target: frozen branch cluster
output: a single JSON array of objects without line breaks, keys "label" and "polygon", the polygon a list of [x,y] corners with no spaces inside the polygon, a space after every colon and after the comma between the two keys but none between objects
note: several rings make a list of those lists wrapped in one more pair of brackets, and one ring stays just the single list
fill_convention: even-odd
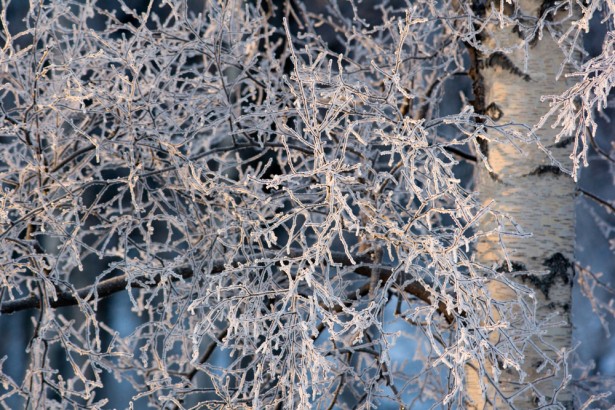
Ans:
[{"label": "frozen branch cluster", "polygon": [[550,102],[551,108],[536,128],[540,127],[547,123],[551,122],[553,127],[561,127],[556,140],[559,142],[568,138],[573,139],[574,143],[571,158],[573,162],[572,175],[577,178],[581,164],[587,166],[587,151],[591,144],[601,155],[606,153],[595,144],[597,125],[595,118],[595,114],[602,114],[609,105],[609,99],[615,80],[615,2],[611,0],[601,1],[594,1],[581,6],[582,13],[579,19],[573,23],[568,31],[561,36],[560,43],[572,38],[573,45],[577,43],[583,32],[588,33],[591,18],[601,19],[606,25],[606,32],[602,47],[602,51],[599,55],[589,59],[576,71],[566,75],[572,78],[574,84],[564,94],[557,96],[544,96],[543,99]]},{"label": "frozen branch cluster", "polygon": [[[471,360],[482,369],[518,367],[523,358],[518,347],[540,332],[529,290],[493,268],[478,265],[471,256],[472,244],[485,233],[476,223],[488,213],[500,224],[492,227],[505,241],[508,219],[489,204],[481,204],[455,173],[461,156],[470,157],[486,127],[496,128],[506,141],[524,137],[465,106],[452,116],[440,113],[447,80],[466,73],[464,40],[475,43],[482,22],[469,10],[447,1],[382,4],[367,13],[351,2],[330,2],[325,11],[290,0],[277,7],[270,2],[208,1],[198,10],[184,2],[152,1],[140,12],[126,4],[114,11],[92,1],[30,2],[22,29],[15,29],[3,6],[0,61],[1,95],[0,179],[0,272],[3,321],[24,302],[39,309],[34,314],[27,369],[20,377],[3,370],[0,403],[41,408],[105,408],[107,401],[100,393],[106,373],[134,387],[134,402],[169,408],[197,407],[200,401],[213,408],[331,408],[336,405],[368,409],[388,401],[406,403],[415,399],[462,404],[465,366]],[[573,133],[581,145],[595,106],[602,108],[613,81],[613,36],[610,32],[603,55],[581,66],[582,81],[563,96],[551,97],[567,135]],[[101,305],[111,296],[119,304],[124,294],[133,308],[124,320],[135,324],[128,333],[100,319]],[[485,287],[487,279],[501,281],[519,296],[511,301],[494,301]],[[487,336],[494,328],[504,337],[497,344]],[[394,345],[411,346],[402,359]],[[494,10],[493,21],[509,16]],[[60,362],[71,365],[63,372],[56,371]],[[603,8],[612,19],[611,0]]]}]

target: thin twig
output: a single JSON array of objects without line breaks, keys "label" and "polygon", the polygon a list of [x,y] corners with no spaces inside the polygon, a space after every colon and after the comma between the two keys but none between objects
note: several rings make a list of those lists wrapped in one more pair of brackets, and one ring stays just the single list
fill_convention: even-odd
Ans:
[{"label": "thin twig", "polygon": [[591,199],[610,210],[611,212],[615,212],[615,207],[614,205],[599,197],[589,192],[582,189],[578,188],[578,191],[584,195]]}]

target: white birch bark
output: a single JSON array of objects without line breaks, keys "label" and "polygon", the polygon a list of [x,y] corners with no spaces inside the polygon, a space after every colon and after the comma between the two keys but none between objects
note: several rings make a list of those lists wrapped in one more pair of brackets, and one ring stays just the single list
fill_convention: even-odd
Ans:
[{"label": "white birch bark", "polygon": [[[575,185],[573,179],[552,165],[552,160],[533,142],[511,144],[497,141],[500,136],[494,132],[488,135],[488,161],[493,173],[480,165],[477,188],[485,204],[495,199],[497,210],[509,215],[518,223],[524,232],[531,232],[532,238],[509,237],[505,240],[513,270],[544,272],[543,276],[519,275],[518,280],[534,290],[537,303],[536,319],[538,324],[545,326],[546,331],[541,338],[535,337],[520,347],[525,358],[521,368],[527,375],[520,384],[518,372],[508,370],[503,373],[499,383],[499,392],[489,387],[486,400],[481,390],[477,374],[470,369],[468,377],[468,395],[474,403],[468,408],[510,408],[528,409],[540,407],[539,397],[550,401],[565,376],[564,368],[560,367],[562,353],[571,346],[570,312],[575,219],[574,201]],[[518,49],[505,55],[480,55],[479,73],[484,86],[484,103],[489,114],[501,125],[510,122],[522,124],[536,124],[548,110],[548,104],[540,101],[542,95],[561,94],[567,87],[565,77],[555,80],[564,56],[550,34],[545,30],[532,47]],[[484,265],[508,270],[499,236],[494,234],[483,238],[477,246],[477,259]],[[557,161],[568,167],[570,147],[565,144],[553,144],[557,129],[542,128],[535,135]],[[498,42],[500,47],[518,44],[522,41],[519,35],[511,30],[494,29],[494,34],[488,41],[492,47]],[[524,15],[538,18],[542,1],[534,0],[518,1]],[[490,286],[493,297],[499,301],[516,297],[510,289],[494,281]],[[558,401],[568,408],[571,398],[565,390],[556,395]],[[523,65],[526,51],[528,56],[527,69]],[[520,324],[525,320],[520,317],[518,323],[511,322],[509,326]],[[527,129],[519,128],[519,132],[527,135]]]}]

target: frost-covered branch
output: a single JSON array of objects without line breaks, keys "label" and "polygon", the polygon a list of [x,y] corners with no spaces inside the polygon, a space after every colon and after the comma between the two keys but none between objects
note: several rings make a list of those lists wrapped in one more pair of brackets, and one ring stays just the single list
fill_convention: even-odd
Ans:
[{"label": "frost-covered branch", "polygon": [[[519,24],[524,34],[521,48],[543,30],[558,28],[545,17],[532,22],[494,7],[480,14],[476,2],[441,1],[379,2],[374,8],[354,2],[228,1],[150,1],[141,8],[122,2],[116,11],[101,1],[20,3],[20,14],[3,2],[0,37],[0,235],[1,327],[37,310],[23,330],[27,364],[17,373],[0,360],[1,404],[10,408],[198,407],[257,408],[375,408],[384,403],[403,405],[420,399],[436,405],[464,405],[467,362],[480,371],[522,366],[522,347],[541,336],[545,324],[536,322],[534,293],[498,266],[482,266],[474,256],[479,238],[495,234],[503,247],[509,239],[529,236],[498,206],[497,199],[482,203],[467,176],[468,163],[485,162],[481,143],[505,144],[536,143],[533,124],[504,123],[451,90],[468,72],[468,43],[478,50],[496,49],[480,40],[488,23]],[[130,385],[131,403],[109,404],[105,384]],[[497,280],[512,293],[509,301],[493,298],[486,283]],[[588,73],[582,89],[603,87]],[[122,310],[118,318],[108,306]]]},{"label": "frost-covered branch", "polygon": [[[156,287],[160,285],[162,280],[162,276],[130,278],[126,273],[112,278],[103,280],[98,283],[75,290],[57,292],[53,299],[46,302],[51,308],[55,308],[78,305],[83,302],[87,303],[91,301],[95,303],[120,291],[150,287]],[[368,257],[356,258],[353,264],[345,253],[331,252],[335,264],[354,268],[355,273],[368,277],[372,276],[371,270],[376,269],[379,273],[378,282],[385,282],[389,280],[392,274],[391,270],[371,264]],[[41,309],[41,297],[36,295],[3,302],[0,308],[0,313],[9,314],[28,309]],[[418,283],[412,282],[404,286],[401,290],[428,304],[432,304],[432,295],[427,289]],[[173,270],[172,280],[177,281],[190,279],[195,275],[191,267],[180,267]],[[448,322],[452,324],[456,318],[448,311],[444,302],[438,302],[438,312],[444,316]],[[227,262],[219,261],[210,269],[209,274],[223,274],[228,266]],[[231,262],[230,266],[239,265],[245,265],[249,260],[240,258]],[[300,251],[292,251],[287,256],[296,257],[301,257]],[[331,310],[338,313],[343,311],[343,306],[337,305]]]}]

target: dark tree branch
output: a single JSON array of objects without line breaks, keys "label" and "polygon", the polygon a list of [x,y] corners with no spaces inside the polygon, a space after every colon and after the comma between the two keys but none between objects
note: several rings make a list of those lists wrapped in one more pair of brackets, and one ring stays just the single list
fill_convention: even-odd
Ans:
[{"label": "dark tree branch", "polygon": [[[157,285],[161,280],[159,275],[152,278],[143,276],[129,280],[128,273],[119,276],[101,281],[95,284],[76,290],[58,292],[55,299],[50,298],[48,302],[51,308],[57,308],[78,305],[80,300],[88,302],[103,299],[128,288],[137,289]],[[334,263],[345,266],[356,266],[355,273],[367,277],[371,277],[372,269],[378,268],[380,272],[379,281],[386,282],[394,273],[389,269],[379,266],[374,266],[368,256],[354,257],[357,264],[353,265],[346,254],[339,252],[332,252]],[[41,309],[41,298],[38,294],[26,297],[10,301],[3,302],[0,308],[0,314],[10,314],[29,309]],[[428,304],[433,304],[432,295],[424,286],[417,282],[413,282],[403,287],[405,292]],[[438,312],[443,315],[448,323],[453,323],[455,319],[453,312],[448,312],[445,304],[440,300],[437,308]],[[192,267],[181,267],[175,269],[175,273],[184,279],[188,279],[195,275]],[[209,274],[217,274],[226,270],[224,261],[216,261]],[[234,259],[233,264],[244,264],[250,262],[246,257]],[[287,255],[291,257],[301,257],[301,252],[294,250]],[[334,311],[339,312],[343,311],[343,306],[335,306]],[[264,259],[274,255],[273,251],[268,255],[263,255]]]},{"label": "dark tree branch", "polygon": [[448,146],[446,146],[443,148],[447,151],[464,159],[473,162],[477,162],[477,157],[464,151],[454,147]]},{"label": "dark tree branch", "polygon": [[615,207],[614,205],[599,197],[589,192],[582,189],[578,189],[579,192],[601,205],[608,209],[612,212],[615,212]]},{"label": "dark tree branch", "polygon": [[610,154],[601,148],[596,141],[594,136],[590,133],[589,134],[589,138],[591,146],[592,146],[597,153],[605,159],[613,163],[615,163],[615,158],[611,157]]}]

